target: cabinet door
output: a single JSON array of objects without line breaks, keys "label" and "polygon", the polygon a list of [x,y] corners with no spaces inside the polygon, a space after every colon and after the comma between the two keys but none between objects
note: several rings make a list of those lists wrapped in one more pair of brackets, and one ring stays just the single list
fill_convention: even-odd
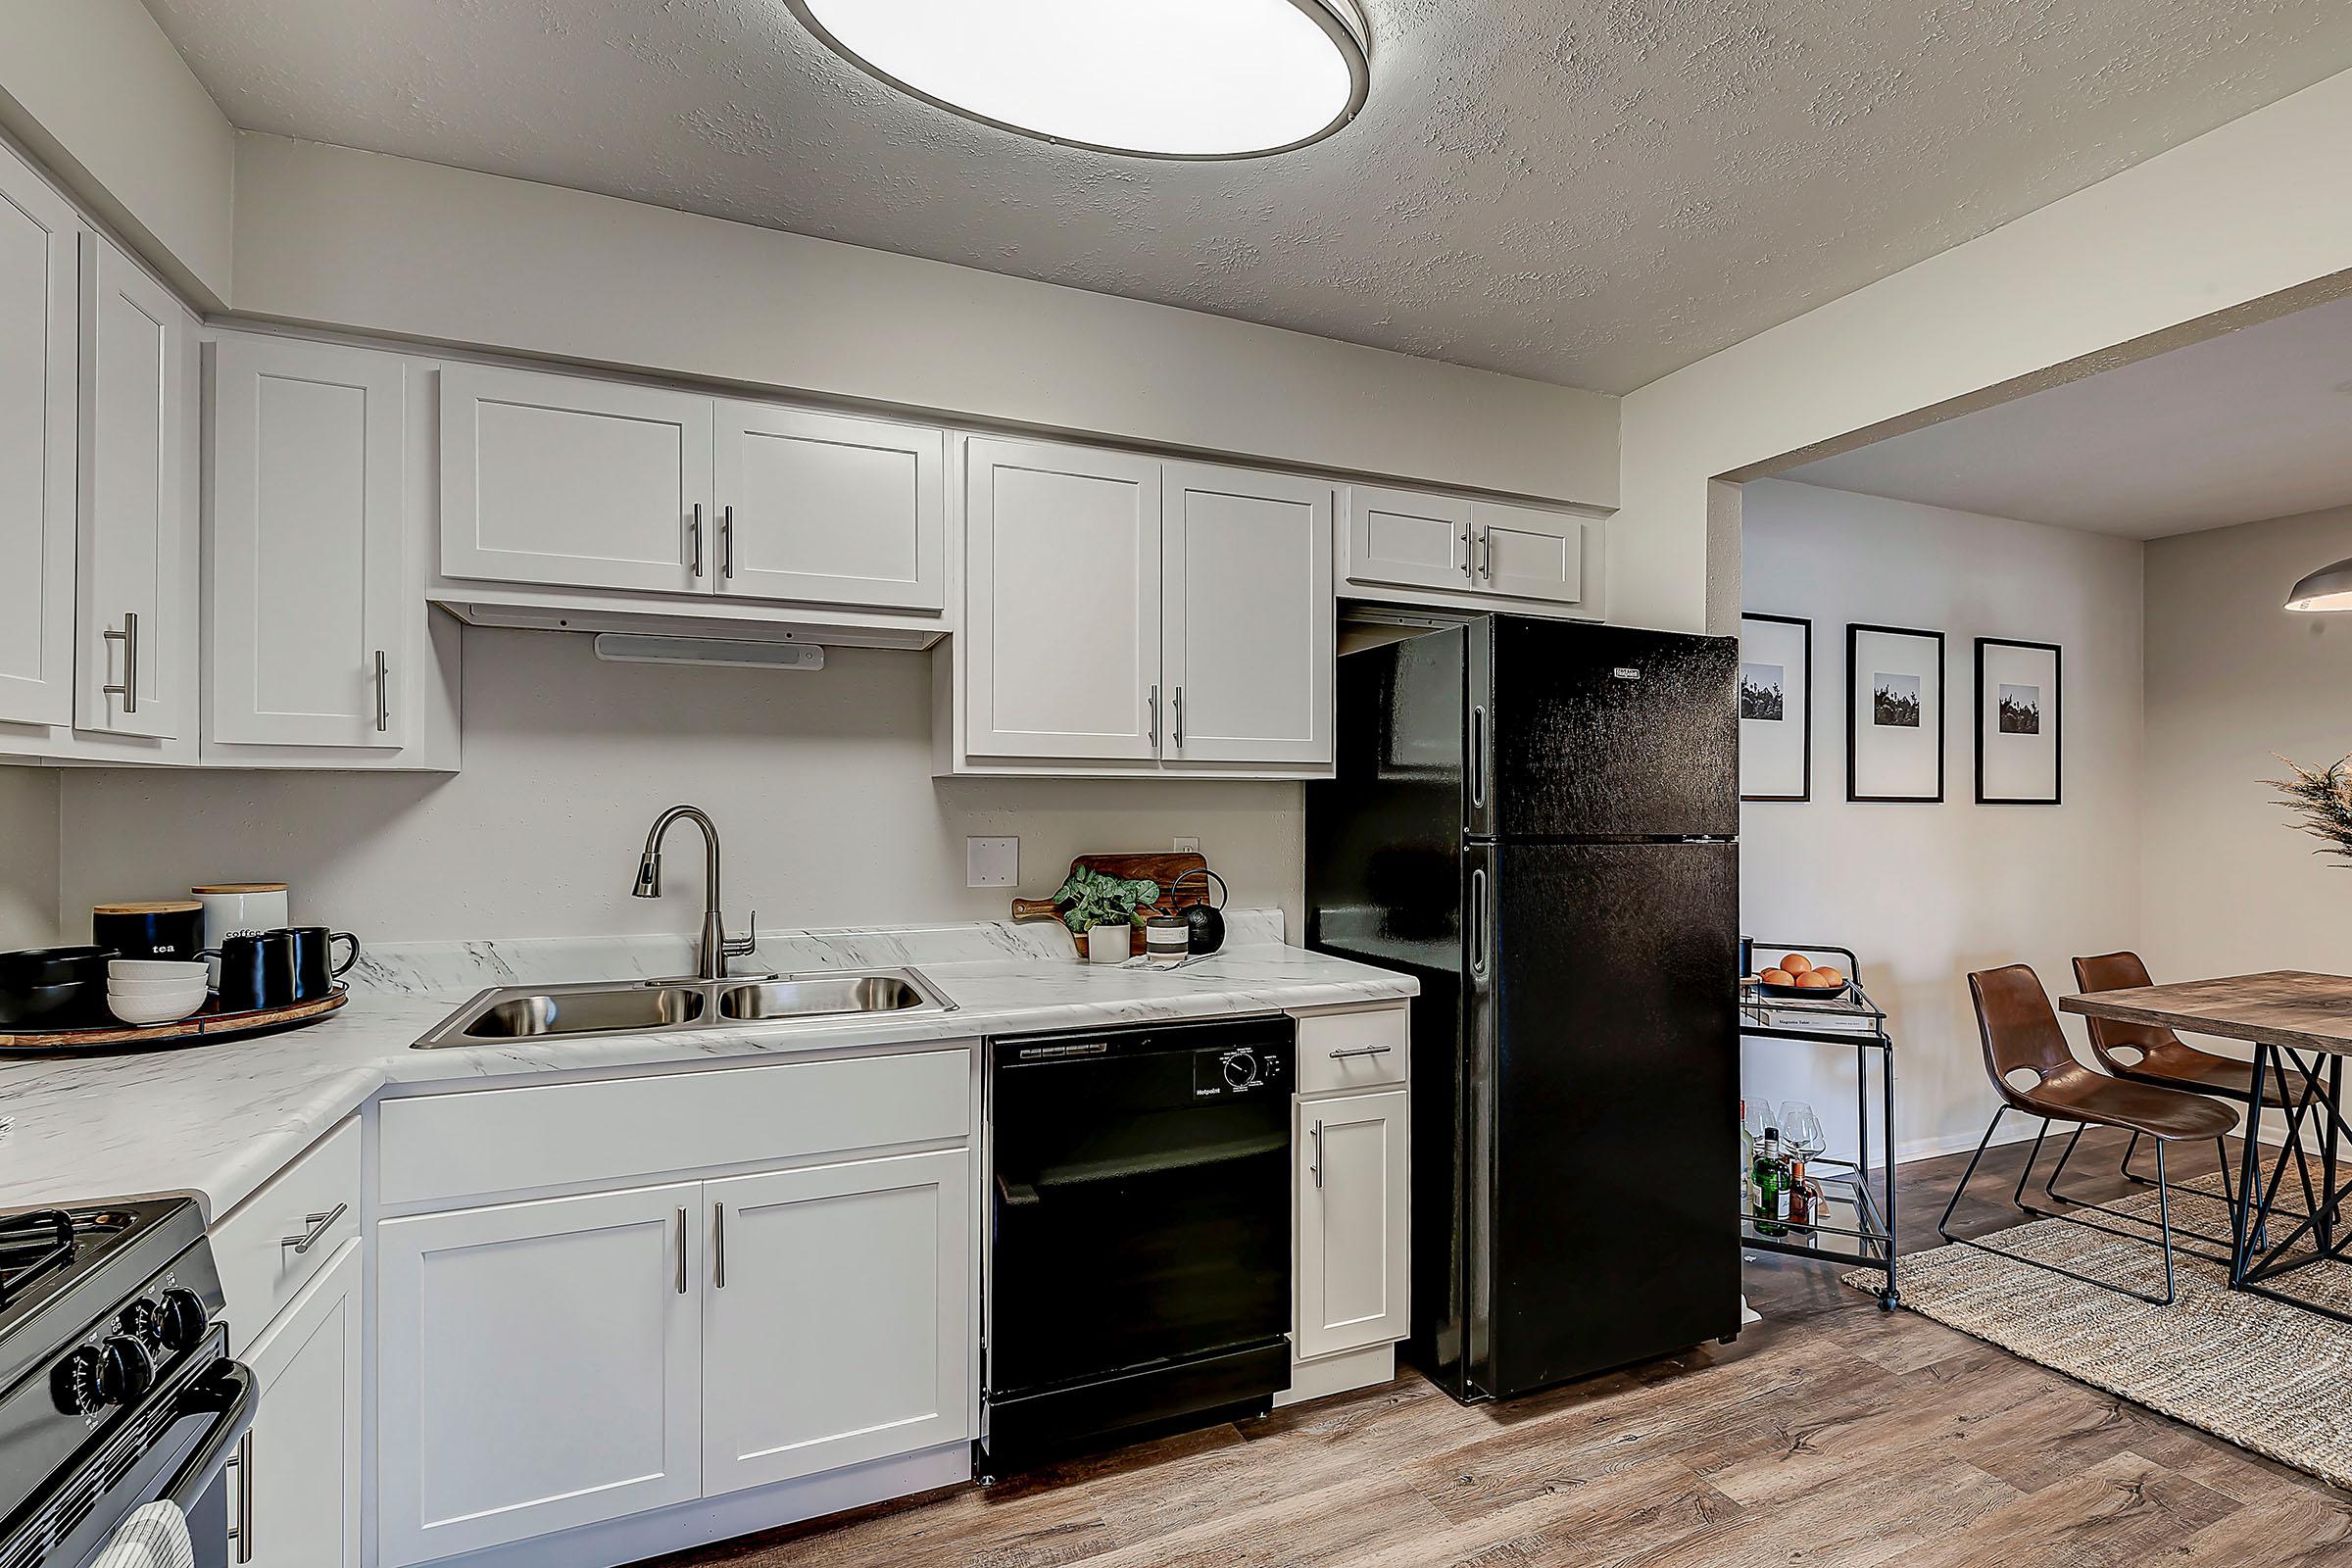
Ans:
[{"label": "cabinet door", "polygon": [[714,474],[718,518],[716,578],[720,592],[741,596],[864,607],[939,610],[945,606],[945,435],[936,429],[746,403],[716,405]]},{"label": "cabinet door", "polygon": [[359,1568],[361,1537],[361,1243],[353,1238],[255,1342],[246,1356],[262,1388],[259,1413],[229,1471],[233,1563],[274,1568]]},{"label": "cabinet door", "polygon": [[970,1152],[958,1149],[708,1182],[712,1270],[705,1313],[703,1457],[706,1495],[756,1486],[968,1439],[969,1349],[977,1334],[970,1305]]},{"label": "cabinet door", "polygon": [[1348,582],[1461,590],[1471,587],[1468,545],[1470,529],[1469,503],[1464,500],[1357,484],[1347,490],[1348,562],[1347,575]]},{"label": "cabinet door", "polygon": [[690,1220],[702,1203],[698,1182],[383,1221],[378,1230],[378,1558],[388,1568],[412,1564],[633,1513],[698,1496],[702,1227]]},{"label": "cabinet door", "polygon": [[80,729],[146,737],[175,737],[193,685],[193,671],[175,668],[169,652],[180,646],[182,370],[189,320],[170,294],[104,238],[86,231],[81,235],[80,413],[75,725]]},{"label": "cabinet door", "polygon": [[1123,454],[1032,443],[973,439],[967,448],[967,610],[959,662],[965,687],[968,752],[988,756],[1151,760],[1160,752],[1160,464]]},{"label": "cabinet door", "polygon": [[1330,763],[1333,760],[1333,688],[1336,661],[1331,485],[1278,474],[1170,463],[1162,474],[1162,678],[1168,698],[1168,760],[1203,763]]},{"label": "cabinet door", "polygon": [[1492,593],[1573,604],[1584,602],[1583,556],[1588,520],[1575,515],[1510,504],[1478,501],[1471,504],[1475,575],[1480,589]]},{"label": "cabinet door", "polygon": [[210,680],[205,738],[223,743],[398,747],[408,719],[403,556],[406,370],[394,355],[272,338],[223,336],[215,348],[211,464],[212,503],[206,633]]},{"label": "cabinet door", "polygon": [[448,365],[442,372],[442,571],[449,576],[510,582],[685,592],[709,587],[716,530],[710,518],[711,400],[660,389],[464,365]]},{"label": "cabinet door", "polygon": [[1297,1108],[1298,1212],[1297,1352],[1302,1358],[1400,1340],[1409,1330],[1408,1280],[1407,1091],[1395,1091],[1299,1102]]},{"label": "cabinet door", "polygon": [[65,726],[74,713],[76,310],[78,225],[73,209],[28,168],[0,146],[0,721]]}]

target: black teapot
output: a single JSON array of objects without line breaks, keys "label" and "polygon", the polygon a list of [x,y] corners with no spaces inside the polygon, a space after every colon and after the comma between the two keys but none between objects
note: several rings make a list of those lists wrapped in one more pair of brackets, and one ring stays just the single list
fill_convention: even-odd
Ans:
[{"label": "black teapot", "polygon": [[1215,883],[1217,903],[1213,905],[1204,902],[1189,906],[1179,912],[1189,928],[1188,953],[1194,956],[1212,954],[1220,949],[1225,939],[1227,925],[1220,910],[1229,894],[1223,879],[1212,870],[1203,867],[1182,873],[1170,885],[1170,894],[1195,876],[1204,877]]}]

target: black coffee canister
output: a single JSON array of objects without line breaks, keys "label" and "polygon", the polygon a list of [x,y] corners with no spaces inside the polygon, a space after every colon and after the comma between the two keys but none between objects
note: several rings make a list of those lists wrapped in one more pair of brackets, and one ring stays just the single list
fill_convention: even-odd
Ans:
[{"label": "black coffee canister", "polygon": [[204,948],[203,906],[194,899],[101,904],[92,907],[92,936],[96,946],[112,949],[123,958],[193,960]]}]

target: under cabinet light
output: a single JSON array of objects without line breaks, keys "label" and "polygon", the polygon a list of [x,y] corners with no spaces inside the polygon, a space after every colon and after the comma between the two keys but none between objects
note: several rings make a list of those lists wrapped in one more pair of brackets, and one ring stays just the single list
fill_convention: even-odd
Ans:
[{"label": "under cabinet light", "polygon": [[823,647],[813,644],[621,633],[599,633],[594,638],[596,658],[604,662],[780,669],[810,671],[822,670],[825,662]]}]

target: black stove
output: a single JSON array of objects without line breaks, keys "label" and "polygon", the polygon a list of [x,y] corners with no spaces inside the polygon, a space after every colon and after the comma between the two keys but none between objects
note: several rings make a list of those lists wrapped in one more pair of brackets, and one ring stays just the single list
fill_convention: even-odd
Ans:
[{"label": "black stove", "polygon": [[227,1357],[221,1288],[198,1208],[190,1199],[167,1199],[0,1213],[0,1568],[76,1568],[99,1552],[122,1516],[146,1502],[167,1498],[193,1508],[251,1421],[255,1391],[250,1372]]}]

